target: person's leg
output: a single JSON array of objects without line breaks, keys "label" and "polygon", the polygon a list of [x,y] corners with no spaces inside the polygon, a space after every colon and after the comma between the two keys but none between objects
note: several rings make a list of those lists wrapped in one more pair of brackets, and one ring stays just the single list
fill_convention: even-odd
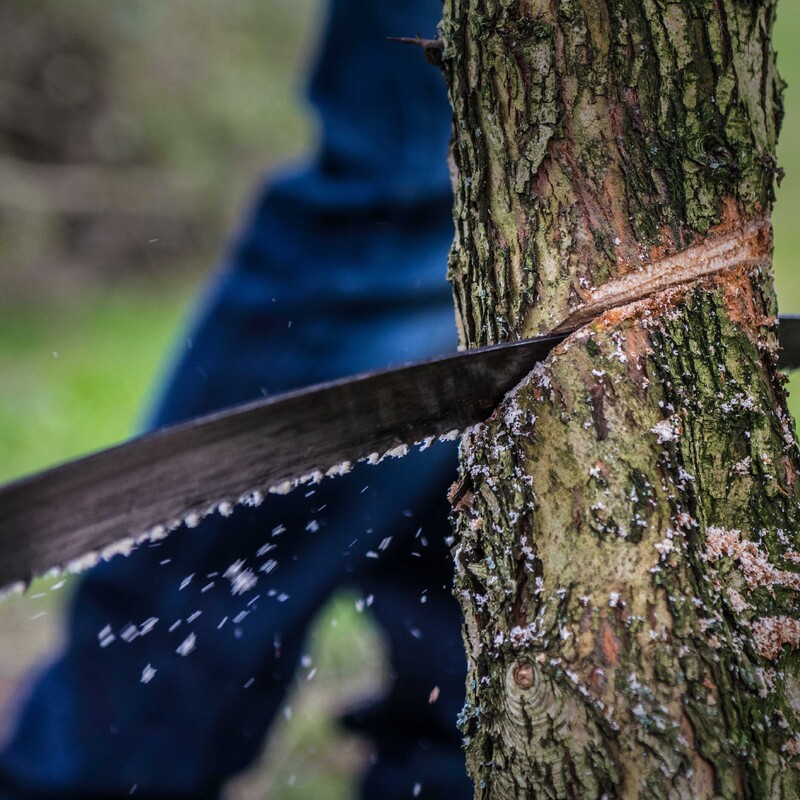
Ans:
[{"label": "person's leg", "polygon": [[461,613],[452,594],[452,558],[449,545],[448,503],[437,493],[433,503],[427,506],[419,502],[406,512],[413,522],[414,536],[391,540],[379,559],[358,580],[364,594],[373,597],[372,611],[386,634],[393,674],[388,694],[376,703],[357,710],[345,717],[349,728],[371,735],[376,745],[376,757],[363,779],[362,794],[363,800],[397,800],[414,796],[428,800],[443,798],[465,799],[472,796],[472,785],[466,774],[461,737],[454,722],[463,707],[466,664],[461,631]]},{"label": "person's leg", "polygon": [[[407,542],[413,534],[403,510],[441,503],[455,464],[452,449],[438,449],[322,484],[311,497],[272,498],[260,510],[242,509],[230,520],[210,519],[194,531],[179,531],[160,545],[98,568],[84,580],[75,601],[66,652],[37,682],[14,737],[0,758],[0,799],[103,797],[214,797],[222,780],[248,762],[281,700],[298,654],[307,620],[332,589],[363,569],[365,552],[388,535]],[[455,336],[449,290],[444,279],[446,254],[452,234],[445,158],[448,118],[441,78],[412,50],[384,41],[387,35],[419,32],[429,36],[439,11],[439,0],[411,0],[395,3],[336,0],[312,95],[323,117],[323,146],[319,158],[308,168],[282,178],[265,193],[207,301],[206,310],[186,346],[152,424],[161,425],[268,393],[373,367],[453,350]],[[218,575],[243,556],[260,581],[251,591],[242,591],[250,576]],[[436,636],[457,639],[457,617],[450,612]],[[396,666],[397,686],[405,686],[414,664]],[[396,743],[413,749],[421,734],[415,728]],[[391,779],[381,756],[374,773],[384,786]],[[259,548],[272,544],[278,548],[254,557]],[[448,743],[441,758],[449,763],[453,752]],[[461,797],[459,782],[446,797]]]},{"label": "person's leg", "polygon": [[[441,13],[440,0],[334,0],[309,94],[321,121],[321,144],[314,162],[276,177],[260,196],[228,260],[212,285],[198,327],[178,355],[176,371],[151,422],[155,427],[221,406],[368,368],[388,365],[453,348],[456,340],[451,290],[446,280],[446,256],[453,237],[452,200],[447,158],[451,122],[443,78],[415,49],[386,39],[409,32],[433,36]],[[403,339],[395,337],[391,347],[372,346],[371,325],[385,322],[384,331],[404,320],[404,312],[423,314],[416,324],[410,315]],[[427,334],[428,310],[448,326],[453,338],[441,340]],[[339,337],[353,318],[363,320],[364,340],[343,342]]]},{"label": "person's leg", "polygon": [[[176,532],[159,547],[141,549],[127,561],[118,559],[92,572],[79,589],[65,655],[39,681],[11,747],[3,757],[3,788],[10,797],[121,798],[133,791],[144,798],[213,797],[226,778],[245,767],[258,751],[266,727],[278,709],[299,658],[307,622],[331,591],[371,564],[382,540],[389,536],[400,546],[413,539],[419,521],[402,513],[411,506],[442,505],[442,479],[453,474],[453,450],[445,446],[373,467],[363,465],[345,478],[323,481],[311,496],[269,497],[262,509],[240,509],[230,520],[212,519],[202,529]],[[382,588],[374,587],[376,608],[384,602]],[[399,744],[410,738],[400,731]]]}]

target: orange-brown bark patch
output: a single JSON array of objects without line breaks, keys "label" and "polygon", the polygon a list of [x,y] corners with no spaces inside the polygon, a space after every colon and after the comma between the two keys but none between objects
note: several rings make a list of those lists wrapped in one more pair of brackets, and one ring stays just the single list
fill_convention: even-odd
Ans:
[{"label": "orange-brown bark patch", "polygon": [[603,660],[606,665],[615,667],[619,665],[619,656],[620,644],[614,630],[607,617],[604,616],[601,620],[600,627],[600,636],[599,643]]}]

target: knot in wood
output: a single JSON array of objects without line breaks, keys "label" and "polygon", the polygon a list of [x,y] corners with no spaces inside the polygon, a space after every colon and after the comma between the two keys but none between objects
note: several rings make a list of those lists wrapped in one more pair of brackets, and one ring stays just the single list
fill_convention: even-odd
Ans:
[{"label": "knot in wood", "polygon": [[532,664],[529,662],[522,662],[515,667],[513,671],[513,676],[515,684],[522,690],[528,690],[534,685],[534,672]]}]

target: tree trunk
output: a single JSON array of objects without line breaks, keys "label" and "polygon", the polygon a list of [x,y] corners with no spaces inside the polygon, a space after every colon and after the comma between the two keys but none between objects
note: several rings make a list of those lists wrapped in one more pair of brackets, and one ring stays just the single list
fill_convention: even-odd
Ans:
[{"label": "tree trunk", "polygon": [[800,544],[797,536],[800,458],[777,367],[770,219],[782,90],[770,41],[776,0],[445,0],[443,63],[455,116],[453,148],[457,235],[450,263],[463,345],[474,346],[562,329],[575,332],[509,396],[489,421],[464,437],[460,480],[453,490],[457,594],[463,606],[470,673],[462,726],[478,798],[800,798]]}]

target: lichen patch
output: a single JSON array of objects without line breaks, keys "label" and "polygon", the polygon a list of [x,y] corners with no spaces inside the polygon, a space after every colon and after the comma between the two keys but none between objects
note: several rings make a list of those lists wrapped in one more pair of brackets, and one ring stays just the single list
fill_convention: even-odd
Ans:
[{"label": "lichen patch", "polygon": [[759,655],[768,660],[775,661],[780,657],[784,647],[788,645],[793,649],[797,649],[800,644],[800,621],[781,614],[781,616],[761,618],[752,623],[753,639]]},{"label": "lichen patch", "polygon": [[767,588],[774,591],[774,587],[786,587],[800,592],[800,574],[778,568],[770,560],[769,555],[754,542],[744,539],[741,532],[737,530],[729,530],[712,526],[706,530],[706,539],[705,554],[710,561],[717,562],[724,558],[733,559],[738,565],[749,591],[759,588]]}]

